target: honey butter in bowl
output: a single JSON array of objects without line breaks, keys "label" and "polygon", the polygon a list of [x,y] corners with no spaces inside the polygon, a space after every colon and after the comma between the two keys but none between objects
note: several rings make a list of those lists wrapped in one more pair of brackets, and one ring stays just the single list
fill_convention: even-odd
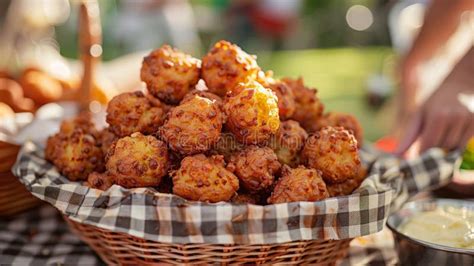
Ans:
[{"label": "honey butter in bowl", "polygon": [[388,219],[387,224],[394,234],[395,244],[401,265],[474,265],[474,201],[439,199],[430,199],[410,202],[406,204],[398,211],[392,214]]}]

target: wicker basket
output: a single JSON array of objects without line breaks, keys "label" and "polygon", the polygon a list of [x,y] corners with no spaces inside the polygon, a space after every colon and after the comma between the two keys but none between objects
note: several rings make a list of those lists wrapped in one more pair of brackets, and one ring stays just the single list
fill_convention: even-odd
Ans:
[{"label": "wicker basket", "polygon": [[15,162],[20,146],[6,142],[0,141],[0,217],[9,217],[39,205],[41,201],[32,195],[18,179],[11,172],[11,168]]},{"label": "wicker basket", "polygon": [[297,241],[281,244],[249,245],[199,244],[173,244],[150,241],[123,233],[119,233],[89,225],[76,222],[64,216],[71,229],[99,255],[107,264],[116,265],[137,265],[168,264],[275,264],[304,264],[335,265],[338,260],[346,256],[351,239],[343,240],[322,240]]}]

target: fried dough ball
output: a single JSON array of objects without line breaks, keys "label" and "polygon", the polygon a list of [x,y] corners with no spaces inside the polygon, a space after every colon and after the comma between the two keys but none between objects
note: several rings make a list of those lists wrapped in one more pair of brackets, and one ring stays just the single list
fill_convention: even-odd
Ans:
[{"label": "fried dough ball", "polygon": [[281,80],[286,83],[291,89],[293,93],[295,101],[295,111],[291,117],[291,119],[298,121],[300,124],[306,131],[311,132],[317,131],[317,122],[322,116],[324,107],[317,96],[317,90],[315,89],[306,87],[303,82],[303,78],[295,79],[285,78]]},{"label": "fried dough ball", "polygon": [[88,133],[94,136],[98,136],[98,133],[93,122],[92,121],[92,117],[90,113],[88,112],[83,112],[71,119],[65,120],[61,123],[60,128],[60,132],[67,135],[72,134],[75,130],[79,130],[85,133]]},{"label": "fried dough ball", "polygon": [[285,82],[279,80],[275,80],[270,82],[268,86],[276,95],[278,99],[279,116],[281,120],[285,120],[291,118],[294,113],[296,109],[296,105],[295,98],[291,89]]},{"label": "fried dough ball", "polygon": [[159,130],[160,136],[167,142],[171,149],[185,155],[197,154],[208,150],[218,141],[224,120],[224,116],[221,110],[216,103],[209,99],[198,96],[194,96],[192,99],[188,99],[178,106],[174,108],[169,112],[168,117],[165,123]]},{"label": "fried dough ball", "polygon": [[292,169],[285,165],[282,169],[282,175],[277,182],[273,192],[269,198],[268,203],[272,204],[301,201],[318,201],[329,197],[329,195],[325,184],[319,172],[314,169],[306,168],[302,166]]},{"label": "fried dough ball", "polygon": [[155,103],[152,103],[140,90],[135,92],[131,92],[123,93],[114,97],[108,104],[106,120],[109,124],[111,129],[117,136],[122,137],[128,136],[135,132],[140,132],[144,134],[150,134],[155,133],[164,121],[165,113],[162,107],[158,107]]},{"label": "fried dough ball", "polygon": [[60,132],[48,138],[45,153],[45,158],[53,163],[57,167],[58,171],[72,181],[85,180],[91,172],[103,170],[103,154],[94,136],[86,133],[81,130],[75,130],[67,134]]},{"label": "fried dough ball", "polygon": [[269,70],[270,71],[266,71],[260,70],[257,75],[256,81],[266,88],[268,88],[269,87],[271,82],[274,82],[273,71]]},{"label": "fried dough ball", "polygon": [[352,194],[352,192],[358,188],[367,176],[367,169],[364,167],[360,167],[358,172],[355,177],[349,178],[349,179],[342,183],[335,183],[333,184],[327,183],[327,188],[330,196],[333,197],[348,195]]},{"label": "fried dough ball", "polygon": [[141,79],[146,83],[148,91],[153,95],[163,101],[170,104],[178,104],[188,92],[193,89],[199,80],[201,61],[176,49],[172,48],[168,45],[163,45],[163,46],[153,51],[147,56],[143,60],[141,71]]},{"label": "fried dough ball", "polygon": [[319,129],[327,126],[338,127],[336,126],[342,127],[352,132],[356,139],[358,143],[358,147],[361,147],[363,140],[363,131],[361,126],[359,122],[356,117],[350,114],[337,112],[330,112],[323,116],[323,118],[319,120],[317,124]]},{"label": "fried dough ball", "polygon": [[272,134],[276,133],[280,124],[278,111],[277,98],[273,92],[263,87],[258,83],[254,81],[246,84],[239,84],[233,92],[229,93],[224,105],[224,109],[227,115],[227,127],[236,137],[239,142],[246,144],[260,144],[266,142]]},{"label": "fried dough ball", "polygon": [[173,173],[173,193],[189,200],[211,202],[211,203],[230,200],[239,188],[239,183],[238,178],[224,167],[224,161],[222,156],[215,156],[207,157],[201,154],[186,157],[182,160],[180,169]]},{"label": "fried dough ball", "polygon": [[299,123],[293,120],[288,120],[280,123],[280,127],[276,134],[272,136],[270,143],[271,148],[274,150],[279,160],[283,164],[292,165],[297,166],[298,161],[297,158],[298,154],[303,147],[308,136],[306,132],[299,124]]},{"label": "fried dough ball", "polygon": [[158,186],[163,178],[167,173],[169,162],[169,156],[166,144],[152,136],[146,136],[136,131],[131,136],[122,138],[113,143],[109,149],[106,158],[106,169],[108,174],[114,176],[117,184],[127,188]]},{"label": "fried dough ball", "polygon": [[106,173],[91,172],[88,176],[86,185],[91,188],[97,189],[105,191],[109,189],[114,183],[114,178]]},{"label": "fried dough ball", "polygon": [[223,155],[226,161],[229,161],[232,154],[243,149],[244,145],[238,142],[233,134],[229,132],[222,132],[218,141],[213,147],[210,153],[214,155]]},{"label": "fried dough ball", "polygon": [[275,153],[268,147],[260,147],[252,145],[247,147],[243,150],[231,156],[231,158],[227,168],[236,174],[244,188],[252,193],[256,193],[270,187],[273,183],[275,178],[274,176],[279,170],[281,166]]},{"label": "fried dough ball", "polygon": [[193,99],[195,95],[202,97],[202,98],[206,98],[212,101],[217,104],[220,109],[223,109],[223,102],[222,98],[213,93],[212,93],[208,91],[196,90],[194,90],[186,94],[181,103]]},{"label": "fried dough ball", "polygon": [[357,142],[354,136],[348,131],[341,127],[326,127],[311,135],[307,140],[303,150],[303,155],[308,166],[319,170],[322,172],[324,180],[329,183],[341,183],[355,176],[359,170],[361,164],[358,152]]},{"label": "fried dough ball", "polygon": [[225,96],[228,91],[233,89],[238,83],[245,82],[251,80],[255,80],[260,69],[257,64],[255,57],[248,54],[242,50],[236,45],[226,41],[218,41],[207,55],[202,58],[202,76],[210,92],[214,93],[222,97]]},{"label": "fried dough ball", "polygon": [[99,136],[98,139],[99,144],[104,154],[107,154],[107,152],[110,147],[113,143],[115,141],[119,139],[111,130],[110,128],[105,128],[99,132],[98,135]]}]

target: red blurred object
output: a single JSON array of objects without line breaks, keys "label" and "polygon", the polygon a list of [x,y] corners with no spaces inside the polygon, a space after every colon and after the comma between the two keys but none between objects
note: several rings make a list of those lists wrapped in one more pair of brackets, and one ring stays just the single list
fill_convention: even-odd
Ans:
[{"label": "red blurred object", "polygon": [[375,146],[380,150],[385,152],[390,153],[395,151],[398,145],[398,140],[394,137],[390,136],[386,136],[381,138],[375,142]]},{"label": "red blurred object", "polygon": [[290,33],[294,27],[296,23],[296,18],[292,17],[276,17],[261,11],[257,9],[258,10],[254,10],[251,14],[251,18],[257,30],[263,34],[278,38],[284,37]]}]

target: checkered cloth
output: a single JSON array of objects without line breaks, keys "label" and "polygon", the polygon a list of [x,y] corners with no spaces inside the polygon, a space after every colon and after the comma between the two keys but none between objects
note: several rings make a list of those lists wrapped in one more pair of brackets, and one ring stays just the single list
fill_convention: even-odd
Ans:
[{"label": "checkered cloth", "polygon": [[76,236],[70,232],[60,215],[53,207],[46,205],[16,217],[12,220],[0,219],[0,265],[50,265],[54,264],[81,265],[101,265],[102,263],[98,257],[93,253],[91,249]]},{"label": "checkered cloth", "polygon": [[[46,204],[36,209],[32,210],[27,213],[20,215],[8,220],[0,220],[0,264],[3,265],[78,265],[102,265],[104,264],[85,243],[83,243],[71,232],[61,216],[56,209],[48,204]],[[356,239],[352,241],[347,257],[338,262],[341,266],[360,265],[396,265],[397,259],[393,244],[392,235],[386,227],[384,230],[376,234]]]},{"label": "checkered cloth", "polygon": [[32,143],[28,143],[23,146],[13,171],[34,195],[50,203],[72,220],[158,242],[173,243],[257,244],[283,243],[297,240],[330,239],[346,239],[375,233],[382,230],[391,207],[397,207],[400,203],[422,189],[447,183],[452,175],[459,153],[446,154],[438,149],[431,150],[418,159],[411,161],[402,161],[370,151],[361,152],[362,160],[370,170],[368,176],[354,194],[315,202],[296,202],[263,206],[249,205],[234,205],[227,203],[212,204],[199,202],[190,202],[172,194],[162,194],[151,188],[126,189],[115,185],[105,192],[87,187],[79,183],[69,181],[58,173],[55,167],[43,159],[42,149]]}]

